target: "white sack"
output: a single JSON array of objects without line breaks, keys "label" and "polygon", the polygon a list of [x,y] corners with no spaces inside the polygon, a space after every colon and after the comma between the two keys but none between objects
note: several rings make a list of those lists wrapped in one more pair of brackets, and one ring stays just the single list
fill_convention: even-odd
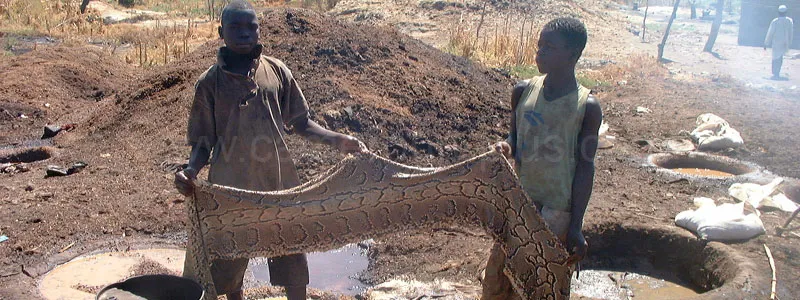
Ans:
[{"label": "white sack", "polygon": [[717,207],[712,200],[707,198],[696,198],[694,203],[700,207],[695,210],[689,210],[679,213],[675,218],[676,225],[687,229],[693,232],[701,239],[718,241],[739,240],[746,240],[761,234],[765,232],[763,224],[759,217],[754,214],[750,214],[744,215],[744,202],[733,204],[723,204]]},{"label": "white sack", "polygon": [[723,150],[731,148],[737,148],[743,145],[743,140],[739,132],[731,127],[725,120],[711,113],[706,113],[698,117],[696,122],[697,126],[690,134],[692,138],[698,145],[698,150],[705,151],[714,151]]},{"label": "white sack", "polygon": [[729,189],[729,195],[740,201],[747,202],[757,209],[766,208],[770,208],[777,209],[788,212],[794,212],[799,207],[796,203],[789,199],[782,193],[776,195],[772,195],[776,192],[777,186],[783,182],[783,178],[777,178],[765,186],[753,183],[740,183],[732,184]]}]

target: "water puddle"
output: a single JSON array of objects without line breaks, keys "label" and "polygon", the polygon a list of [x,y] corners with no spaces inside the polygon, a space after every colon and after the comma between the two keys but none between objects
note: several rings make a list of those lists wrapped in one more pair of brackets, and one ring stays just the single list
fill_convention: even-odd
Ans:
[{"label": "water puddle", "polygon": [[710,169],[698,168],[674,168],[673,171],[684,174],[688,175],[708,177],[732,177],[736,175],[729,173]]},{"label": "water puddle", "polygon": [[647,299],[681,299],[690,298],[699,295],[699,293],[677,278],[668,274],[644,274],[622,271],[594,270],[582,270],[579,279],[572,277],[572,295],[598,299],[612,300]]},{"label": "water puddle", "polygon": [[[361,249],[357,244],[350,244],[342,248],[325,252],[316,252],[307,254],[310,274],[310,282],[309,287],[332,292],[353,296],[363,292],[369,287],[357,279],[360,273],[366,270],[368,266],[368,259],[366,255],[366,250]],[[269,270],[265,259],[252,259],[250,267],[256,280],[260,282],[269,282]]]}]

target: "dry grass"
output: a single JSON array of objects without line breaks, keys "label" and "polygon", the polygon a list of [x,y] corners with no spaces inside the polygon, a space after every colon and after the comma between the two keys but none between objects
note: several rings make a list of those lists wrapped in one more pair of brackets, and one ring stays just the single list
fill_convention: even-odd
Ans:
[{"label": "dry grass", "polygon": [[[105,24],[99,16],[90,11],[85,14],[79,12],[80,0],[0,0],[0,32],[5,32],[3,52],[5,56],[9,52],[6,46],[12,43],[15,37],[38,36],[46,36],[55,38],[68,45],[79,45],[88,43],[104,46],[112,53],[122,55],[128,63],[145,67],[168,63],[185,55],[196,46],[216,37],[215,23],[206,21],[197,22],[190,19],[181,21],[157,20],[149,21],[138,24]],[[195,0],[172,1],[174,5],[183,4],[180,8],[189,8]],[[179,11],[169,13],[173,15],[189,14]],[[126,53],[122,49],[134,49]]]},{"label": "dry grass", "polygon": [[626,58],[625,64],[615,64],[609,65],[601,69],[600,73],[593,75],[596,79],[608,82],[614,82],[627,81],[633,83],[646,83],[652,80],[662,80],[669,76],[668,70],[655,59],[655,57],[644,55],[637,55]]},{"label": "dry grass", "polygon": [[215,22],[204,22],[200,23],[189,20],[183,22],[173,21],[157,21],[151,26],[141,26],[129,24],[121,24],[110,27],[103,37],[111,42],[110,49],[113,53],[121,46],[126,45],[133,49],[123,54],[127,63],[144,67],[165,64],[181,58],[190,52],[198,45],[217,37]]},{"label": "dry grass", "polygon": [[538,35],[532,21],[508,13],[502,22],[486,24],[482,20],[475,23],[464,21],[463,17],[449,29],[449,39],[446,50],[454,54],[478,61],[490,66],[508,68],[515,66],[533,65],[535,61],[535,55],[537,48]]},{"label": "dry grass", "polygon": [[[535,65],[535,60],[537,48],[539,25],[530,20],[513,15],[507,14],[501,22],[486,25],[481,19],[471,22],[465,21],[464,16],[448,30],[449,40],[444,50],[453,54],[465,57],[491,67],[496,67],[508,70],[512,76],[519,78],[529,78],[540,75]],[[584,70],[578,72],[577,77],[581,84],[590,88],[623,82],[634,83],[644,83],[653,79],[662,80],[670,75],[664,66],[657,62],[655,58],[643,55],[628,57],[624,63],[607,65],[599,70]]]},{"label": "dry grass", "polygon": [[[104,24],[99,15],[90,10],[85,14],[80,13],[81,0],[0,0],[0,32],[4,33],[2,55],[13,55],[8,46],[16,43],[15,37],[51,37],[69,45],[79,45],[89,43],[104,46],[112,53],[120,55],[130,64],[146,67],[168,63],[181,58],[195,47],[209,40],[217,38],[216,21],[222,8],[230,0],[134,0],[133,8],[167,13],[166,20],[143,20],[136,24]],[[290,6],[326,10],[336,5],[339,0],[257,0],[252,3],[258,7]],[[92,0],[96,1],[106,1],[116,6],[117,0]]]}]

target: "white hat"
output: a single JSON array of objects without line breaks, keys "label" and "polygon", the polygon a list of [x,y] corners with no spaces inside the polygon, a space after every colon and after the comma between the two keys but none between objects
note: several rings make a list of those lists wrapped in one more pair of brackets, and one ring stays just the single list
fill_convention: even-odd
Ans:
[{"label": "white hat", "polygon": [[788,9],[786,5],[781,5],[778,7],[778,11],[782,13],[788,12],[787,11]]}]

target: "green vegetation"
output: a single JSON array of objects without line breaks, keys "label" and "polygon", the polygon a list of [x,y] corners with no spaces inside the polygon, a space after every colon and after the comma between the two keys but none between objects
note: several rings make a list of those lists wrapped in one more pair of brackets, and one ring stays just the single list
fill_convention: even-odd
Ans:
[{"label": "green vegetation", "polygon": [[19,41],[17,37],[9,35],[5,35],[4,37],[0,38],[0,56],[13,56],[15,55],[13,51],[14,47],[18,45]]},{"label": "green vegetation", "polygon": [[509,71],[512,76],[518,78],[522,79],[526,79],[542,75],[538,70],[538,67],[534,65],[518,65],[516,66],[512,66]]},{"label": "green vegetation", "polygon": [[587,88],[603,87],[607,87],[612,85],[608,82],[599,80],[586,76],[587,75],[578,74],[577,77],[578,82],[583,86]]}]

